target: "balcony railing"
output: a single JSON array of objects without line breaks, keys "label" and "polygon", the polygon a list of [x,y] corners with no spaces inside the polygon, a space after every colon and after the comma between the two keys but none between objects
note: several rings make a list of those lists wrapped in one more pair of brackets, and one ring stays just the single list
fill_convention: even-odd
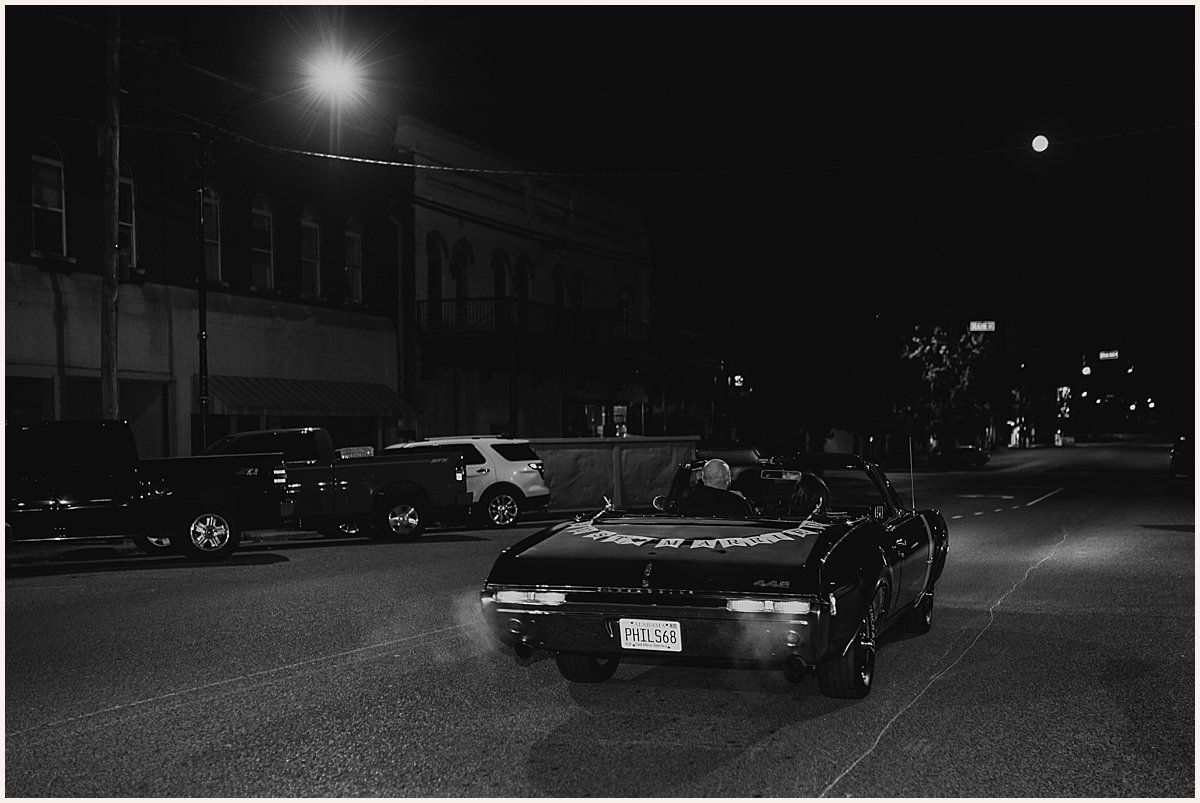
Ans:
[{"label": "balcony railing", "polygon": [[422,301],[417,303],[417,329],[421,337],[479,337],[505,334],[545,338],[548,344],[560,343],[566,346],[587,345],[606,345],[655,350],[695,349],[713,346],[711,338],[681,331],[656,328],[643,323],[625,320],[618,309],[578,310],[512,298],[463,298],[438,301]]}]

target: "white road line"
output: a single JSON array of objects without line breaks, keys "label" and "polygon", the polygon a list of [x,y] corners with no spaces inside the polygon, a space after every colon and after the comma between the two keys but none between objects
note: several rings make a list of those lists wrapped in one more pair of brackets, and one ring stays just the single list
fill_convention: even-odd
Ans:
[{"label": "white road line", "polygon": [[964,517],[960,514],[956,515],[953,515],[950,519],[955,520],[963,518]]},{"label": "white road line", "polygon": [[1025,507],[1030,507],[1064,490],[1063,488],[1059,488],[1026,504]]},{"label": "white road line", "polygon": [[977,511],[972,514],[975,516],[981,516],[984,514],[983,511]]},{"label": "white road line", "polygon": [[1029,577],[1031,573],[1053,557],[1069,535],[1065,531],[1059,542],[1055,544],[1048,554],[1027,569],[1024,575],[988,609],[989,620],[952,663],[939,672],[903,707],[884,725],[872,745],[856,759],[831,782],[824,789],[818,797],[823,797],[862,761],[874,752],[879,745],[884,735],[896,721],[902,715],[910,708],[939,680],[958,664],[995,621],[995,610]]},{"label": "white road line", "polygon": [[141,700],[117,705],[96,711],[38,725],[18,731],[7,732],[6,737],[12,737],[35,731],[59,726],[124,709],[127,709],[247,680],[277,672],[299,668],[316,663],[345,657],[351,655],[417,639],[422,639],[439,634],[474,626],[470,624],[461,624],[349,650],[343,652],[264,670],[233,678],[218,681]]}]

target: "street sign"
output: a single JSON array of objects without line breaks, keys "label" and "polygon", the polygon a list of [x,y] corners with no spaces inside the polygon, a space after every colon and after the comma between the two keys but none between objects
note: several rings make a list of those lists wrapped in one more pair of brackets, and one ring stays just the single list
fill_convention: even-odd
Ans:
[{"label": "street sign", "polygon": [[1106,351],[1099,351],[1099,360],[1114,360],[1119,358],[1119,350],[1108,350]]},{"label": "street sign", "polygon": [[987,320],[982,320],[980,321],[971,321],[969,331],[974,332],[995,332],[995,321]]}]

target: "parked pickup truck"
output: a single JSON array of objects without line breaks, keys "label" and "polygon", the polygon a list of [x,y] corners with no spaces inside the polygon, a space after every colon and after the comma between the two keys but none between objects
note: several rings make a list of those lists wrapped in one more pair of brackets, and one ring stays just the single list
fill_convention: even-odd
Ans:
[{"label": "parked pickup truck", "polygon": [[471,494],[467,491],[464,461],[459,453],[432,455],[391,452],[375,454],[373,447],[350,447],[334,450],[330,434],[322,428],[292,428],[233,433],[212,444],[204,454],[227,455],[267,451],[282,453],[286,462],[289,494],[295,504],[295,511],[304,528],[332,535],[339,529],[358,528],[371,537],[382,539],[414,539],[423,534],[431,520],[450,524],[465,520],[470,512]]},{"label": "parked pickup truck", "polygon": [[280,526],[292,517],[292,503],[286,494],[287,476],[282,454],[242,454],[226,457],[139,458],[132,434],[125,421],[96,420],[44,422],[6,427],[6,539],[8,543],[131,538],[146,552],[162,552],[162,544],[197,560],[215,560],[227,557],[238,546],[243,530]]}]

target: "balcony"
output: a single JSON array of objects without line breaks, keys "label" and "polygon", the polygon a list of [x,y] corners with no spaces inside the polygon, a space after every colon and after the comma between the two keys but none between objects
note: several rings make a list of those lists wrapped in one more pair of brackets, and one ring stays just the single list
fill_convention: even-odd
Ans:
[{"label": "balcony", "polygon": [[714,344],[711,338],[676,330],[659,329],[643,323],[624,320],[619,309],[571,309],[513,298],[464,298],[439,301],[420,301],[417,305],[417,332],[422,341],[474,339],[492,339],[500,335],[516,338],[525,342],[540,342],[557,351],[593,348],[615,349],[625,353],[658,357],[677,354],[710,355]]}]

